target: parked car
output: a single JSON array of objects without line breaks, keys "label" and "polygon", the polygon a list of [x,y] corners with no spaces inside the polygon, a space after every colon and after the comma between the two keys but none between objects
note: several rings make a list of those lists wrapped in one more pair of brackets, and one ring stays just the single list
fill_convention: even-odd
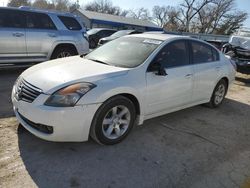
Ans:
[{"label": "parked car", "polygon": [[229,86],[235,78],[235,69],[229,60],[213,46],[205,42],[188,37],[162,34],[139,34],[119,38],[94,50],[85,56],[77,56],[55,60],[33,66],[22,73],[13,87],[12,96],[14,111],[19,122],[30,132],[43,139],[53,141],[87,141],[90,136],[100,144],[115,144],[123,140],[131,130],[135,123],[141,124],[147,119],[200,104],[206,103],[212,107],[218,107],[223,101]]},{"label": "parked car", "polygon": [[67,13],[50,12],[43,10],[39,10],[26,7],[16,8],[6,8],[0,7],[0,63],[13,63],[40,62],[52,59],[87,53],[89,50],[89,45],[85,35],[86,33],[84,28],[78,18],[71,14]]},{"label": "parked car", "polygon": [[113,40],[121,37],[126,35],[137,34],[142,33],[142,32],[134,30],[122,30],[115,32],[115,33],[108,37],[102,38],[100,39],[98,44],[99,46],[103,44]]},{"label": "parked car", "polygon": [[91,49],[93,49],[97,47],[98,45],[99,40],[104,37],[107,37],[111,35],[117,31],[113,29],[103,28],[93,28],[95,29],[91,29],[88,31],[87,32],[89,39],[89,45]]},{"label": "parked car", "polygon": [[222,50],[225,54],[230,56],[232,60],[236,63],[237,67],[237,71],[244,74],[250,74],[250,30],[249,33],[244,33],[240,35],[232,35],[230,38],[229,43],[225,44],[222,49]]},{"label": "parked car", "polygon": [[224,44],[225,44],[227,43],[221,40],[207,40],[205,41],[211,44],[217,48],[219,50],[221,50]]}]

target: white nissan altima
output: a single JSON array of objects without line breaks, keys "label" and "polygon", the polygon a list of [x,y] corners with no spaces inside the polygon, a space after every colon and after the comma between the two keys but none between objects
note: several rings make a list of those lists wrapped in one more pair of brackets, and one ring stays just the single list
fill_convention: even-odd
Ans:
[{"label": "white nissan altima", "polygon": [[235,70],[231,61],[215,48],[207,43],[189,37],[161,34],[137,34],[123,37],[110,42],[84,56],[77,56],[59,59],[39,64],[24,71],[17,80],[13,88],[12,97],[14,111],[19,122],[30,132],[43,139],[53,141],[87,141],[90,136],[100,144],[116,144],[125,138],[131,130],[134,124],[141,124],[147,119],[196,105],[206,103],[213,107],[217,107],[222,103],[227,91],[235,76]]}]

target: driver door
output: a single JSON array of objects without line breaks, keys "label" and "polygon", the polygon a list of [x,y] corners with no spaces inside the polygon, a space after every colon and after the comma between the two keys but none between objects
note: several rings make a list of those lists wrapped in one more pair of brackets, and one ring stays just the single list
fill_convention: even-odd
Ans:
[{"label": "driver door", "polygon": [[[177,40],[167,44],[157,55],[151,64],[146,74],[147,88],[146,96],[147,106],[147,110],[146,115],[151,115],[165,111],[170,111],[175,108],[180,107],[186,105],[190,103],[193,89],[193,68],[191,64],[190,65],[189,51],[187,47],[188,43],[184,40]],[[157,75],[157,70],[153,70],[152,68],[155,63],[160,65],[165,71],[168,75]]]}]

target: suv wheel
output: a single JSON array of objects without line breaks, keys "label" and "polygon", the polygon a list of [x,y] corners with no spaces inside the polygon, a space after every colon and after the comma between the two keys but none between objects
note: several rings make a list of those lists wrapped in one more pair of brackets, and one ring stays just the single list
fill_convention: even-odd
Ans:
[{"label": "suv wheel", "polygon": [[77,52],[75,51],[76,50],[69,47],[60,47],[62,48],[57,48],[53,53],[51,59],[54,59],[67,57],[75,55],[77,55]]},{"label": "suv wheel", "polygon": [[101,144],[110,145],[116,144],[123,140],[128,134],[132,128],[134,124],[136,116],[136,113],[134,105],[130,100],[122,96],[116,96],[105,102],[97,111],[92,123],[90,134],[93,139],[97,142]]},{"label": "suv wheel", "polygon": [[215,108],[221,105],[224,99],[227,92],[228,87],[226,81],[222,79],[222,80],[219,81],[216,86],[214,90],[211,98],[209,103],[208,104],[209,107],[214,108]]}]

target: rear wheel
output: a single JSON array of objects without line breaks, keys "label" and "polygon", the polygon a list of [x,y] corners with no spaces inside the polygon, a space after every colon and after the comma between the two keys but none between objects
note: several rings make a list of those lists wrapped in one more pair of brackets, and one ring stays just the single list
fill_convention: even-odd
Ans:
[{"label": "rear wheel", "polygon": [[216,86],[214,90],[211,98],[209,104],[208,102],[209,107],[214,108],[215,108],[221,105],[224,99],[227,92],[228,87],[226,81],[223,79],[219,81]]},{"label": "rear wheel", "polygon": [[105,102],[98,110],[93,120],[90,134],[93,139],[97,142],[101,144],[111,145],[114,144],[118,143],[124,139],[128,134],[132,128],[134,124],[136,116],[136,113],[134,105],[130,100],[122,96],[116,96]]}]

